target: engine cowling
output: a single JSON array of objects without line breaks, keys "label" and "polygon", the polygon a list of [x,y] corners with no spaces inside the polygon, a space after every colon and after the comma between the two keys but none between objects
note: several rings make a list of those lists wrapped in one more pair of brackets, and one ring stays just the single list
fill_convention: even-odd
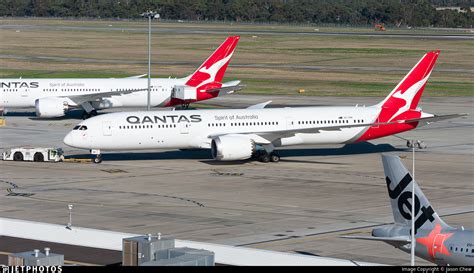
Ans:
[{"label": "engine cowling", "polygon": [[65,114],[69,109],[69,107],[68,102],[61,98],[40,98],[35,101],[36,117],[48,118],[61,117],[65,115]]},{"label": "engine cowling", "polygon": [[256,147],[254,141],[250,138],[246,136],[240,135],[230,135],[226,136],[222,136],[214,138],[211,143],[211,151],[213,159],[220,161],[224,161],[243,160],[250,158],[255,152]]}]

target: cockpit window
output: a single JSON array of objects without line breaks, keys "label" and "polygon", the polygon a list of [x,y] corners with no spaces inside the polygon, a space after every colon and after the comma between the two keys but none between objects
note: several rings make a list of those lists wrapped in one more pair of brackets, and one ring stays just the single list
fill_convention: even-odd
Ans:
[{"label": "cockpit window", "polygon": [[82,126],[78,129],[81,130],[87,130],[88,129],[87,126]]},{"label": "cockpit window", "polygon": [[80,125],[78,125],[74,127],[73,130],[78,130],[80,127]]}]

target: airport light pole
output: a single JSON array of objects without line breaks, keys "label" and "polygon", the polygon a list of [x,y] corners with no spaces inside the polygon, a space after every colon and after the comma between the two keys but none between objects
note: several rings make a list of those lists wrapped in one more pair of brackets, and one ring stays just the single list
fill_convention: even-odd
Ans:
[{"label": "airport light pole", "polygon": [[147,111],[150,111],[151,105],[150,107],[151,101],[151,20],[152,18],[156,18],[156,16],[159,16],[157,12],[152,11],[148,11],[144,13],[143,12],[141,16],[148,17],[148,77],[147,98]]},{"label": "airport light pole", "polygon": [[412,180],[412,194],[411,201],[412,199],[411,214],[411,266],[415,266],[415,248],[416,244],[415,231],[415,203],[416,205],[415,198],[415,145],[413,145],[412,150],[412,160],[413,158],[412,167],[412,171],[413,175]]},{"label": "airport light pole", "polygon": [[71,229],[72,229],[72,213],[73,205],[71,204],[68,205],[69,217],[69,221],[66,227],[66,228]]}]

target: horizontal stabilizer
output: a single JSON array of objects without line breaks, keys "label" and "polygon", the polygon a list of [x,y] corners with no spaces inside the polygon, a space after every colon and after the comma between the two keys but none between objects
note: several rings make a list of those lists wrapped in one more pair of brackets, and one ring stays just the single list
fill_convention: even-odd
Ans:
[{"label": "horizontal stabilizer", "polygon": [[267,105],[271,103],[272,102],[271,100],[266,102],[265,102],[249,106],[249,107],[246,108],[248,109],[264,109]]},{"label": "horizontal stabilizer", "polygon": [[439,115],[435,115],[431,117],[424,117],[413,119],[401,120],[397,120],[397,123],[407,123],[420,122],[426,124],[431,124],[429,123],[445,120],[460,117],[469,115],[466,113],[463,113],[459,114]]},{"label": "horizontal stabilizer", "polygon": [[246,85],[240,85],[240,81],[236,80],[238,81],[225,82],[227,83],[222,84],[222,86],[218,88],[210,88],[212,89],[203,90],[204,92],[209,93],[218,92],[222,92],[226,94],[230,94],[242,89]]}]

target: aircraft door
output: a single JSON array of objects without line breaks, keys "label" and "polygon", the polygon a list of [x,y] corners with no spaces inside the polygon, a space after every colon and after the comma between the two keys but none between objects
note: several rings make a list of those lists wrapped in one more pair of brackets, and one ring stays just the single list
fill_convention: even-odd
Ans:
[{"label": "aircraft door", "polygon": [[112,126],[110,121],[104,121],[103,124],[103,135],[106,136],[111,136],[112,134]]},{"label": "aircraft door", "polygon": [[29,93],[29,88],[20,88],[20,91],[19,89],[21,97],[24,98],[28,97]]},{"label": "aircraft door", "polygon": [[289,129],[293,129],[295,126],[295,122],[293,118],[291,117],[286,117],[286,128]]},{"label": "aircraft door", "polygon": [[189,134],[189,128],[191,124],[186,122],[184,123],[180,123],[180,133],[183,134]]}]

